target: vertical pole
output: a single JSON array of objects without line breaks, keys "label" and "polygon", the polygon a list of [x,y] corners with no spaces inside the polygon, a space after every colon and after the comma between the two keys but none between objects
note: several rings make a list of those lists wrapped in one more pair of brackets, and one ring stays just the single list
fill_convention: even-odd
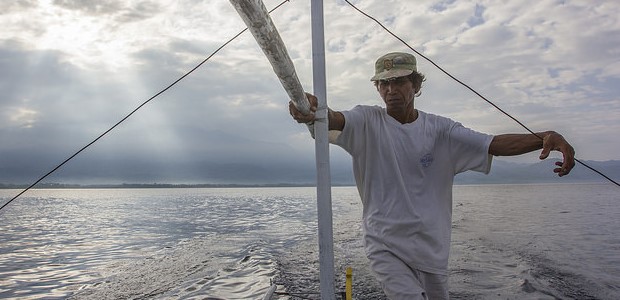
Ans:
[{"label": "vertical pole", "polygon": [[347,266],[346,271],[345,291],[345,300],[352,300],[352,268]]},{"label": "vertical pole", "polygon": [[314,95],[318,98],[318,105],[316,114],[317,118],[314,124],[315,136],[315,145],[317,176],[317,200],[320,277],[320,291],[322,300],[335,299],[334,279],[334,264],[333,241],[331,184],[329,156],[328,126],[326,92],[325,61],[323,15],[323,0],[312,0],[311,5],[313,72]]}]

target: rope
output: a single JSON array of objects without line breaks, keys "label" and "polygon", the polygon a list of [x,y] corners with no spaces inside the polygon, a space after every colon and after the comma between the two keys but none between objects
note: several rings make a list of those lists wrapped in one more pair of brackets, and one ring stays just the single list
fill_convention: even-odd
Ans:
[{"label": "rope", "polygon": [[[37,180],[0,207],[0,211],[16,199],[26,192],[31,189],[43,180],[56,171],[79,154],[98,141],[118,126],[125,121],[140,109],[151,101],[165,92],[192,73],[200,67],[226,46],[246,31],[247,31],[247,27],[238,33],[213,52],[206,58],[192,69],[170,84],[145,101],[132,111],[115,124],[100,135],[77,151],[73,154]],[[290,0],[285,0],[268,12],[270,13],[274,11]]]},{"label": "rope", "polygon": [[[510,118],[518,124],[529,132],[542,140],[544,138],[534,132],[524,124],[494,103],[468,85],[451,74],[444,69],[432,60],[427,57],[412,47],[406,42],[387,28],[380,22],[375,18],[366,13],[358,8],[354,5],[348,0],[343,0],[346,2],[353,8],[360,13],[368,18],[372,20],[376,23],[391,35],[398,40],[415,53],[433,65],[438,69],[449,77],[457,82],[491,105],[502,113]],[[576,158],[574,158],[575,161],[593,171],[606,179],[611,182],[620,187],[620,184],[601,172],[581,161]]]}]

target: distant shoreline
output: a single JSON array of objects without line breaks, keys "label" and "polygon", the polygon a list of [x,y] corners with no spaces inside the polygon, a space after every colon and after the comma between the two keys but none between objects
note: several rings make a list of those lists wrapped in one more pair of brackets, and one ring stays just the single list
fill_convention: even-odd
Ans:
[{"label": "distant shoreline", "polygon": [[[316,175],[309,170],[301,172],[301,175],[293,177],[277,173],[280,171],[265,169],[259,173],[241,168],[236,171],[244,176],[238,177],[228,175],[215,178],[172,177],[168,178],[129,178],[125,177],[115,178],[100,177],[94,176],[90,179],[81,177],[55,178],[58,182],[43,182],[36,185],[35,189],[74,189],[153,188],[240,188],[263,187],[309,187],[316,186]],[[513,184],[567,184],[590,183],[604,183],[608,181],[598,174],[580,165],[576,165],[569,176],[559,178],[552,170],[556,168],[554,160],[547,160],[534,163],[514,163],[495,159],[489,174],[485,174],[477,172],[467,172],[456,174],[454,181],[455,185]],[[620,160],[603,162],[595,161],[585,161],[592,167],[600,171],[608,177],[617,181],[620,180]],[[354,176],[350,167],[333,169],[331,178],[332,186],[355,186]],[[8,176],[0,178],[0,189],[24,189],[31,185],[28,178],[20,178]],[[98,182],[113,182],[111,183],[96,183]],[[183,183],[184,180],[192,183]]]},{"label": "distant shoreline", "polygon": [[[271,187],[313,187],[317,185],[313,183],[301,184],[294,183],[258,184],[169,184],[163,183],[141,184],[132,184],[128,183],[118,184],[72,184],[50,183],[45,183],[41,184],[38,184],[31,189],[129,189],[152,188],[248,188]],[[0,189],[25,189],[30,185],[24,184],[0,184]],[[355,186],[350,184],[332,184],[332,186]]]},{"label": "distant shoreline", "polygon": [[[313,183],[300,184],[296,183],[257,184],[172,184],[162,183],[140,184],[122,183],[124,184],[72,184],[50,183],[37,184],[33,189],[150,189],[203,188],[267,188],[290,187],[314,187],[317,185]],[[459,182],[455,182],[454,186],[489,185],[538,185],[551,184],[555,185],[562,184],[605,184],[608,182],[602,181],[585,181],[549,182]],[[13,189],[25,189],[30,185],[24,184],[0,184],[0,190]],[[332,183],[332,187],[355,187],[355,184]]]}]

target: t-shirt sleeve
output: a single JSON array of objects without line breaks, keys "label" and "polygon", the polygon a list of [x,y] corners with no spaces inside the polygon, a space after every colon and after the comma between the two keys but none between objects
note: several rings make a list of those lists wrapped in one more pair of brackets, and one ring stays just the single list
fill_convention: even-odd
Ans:
[{"label": "t-shirt sleeve", "polygon": [[450,129],[450,154],[455,170],[455,174],[470,170],[488,174],[491,168],[492,156],[488,152],[489,146],[494,136],[481,133],[465,127],[461,124],[457,122]]},{"label": "t-shirt sleeve", "polygon": [[333,142],[336,146],[337,145],[341,147],[350,154],[353,154],[355,147],[355,143],[361,142],[361,139],[359,137],[364,126],[363,125],[365,117],[364,110],[362,106],[357,106],[350,110],[340,111],[343,115],[345,120],[345,124],[343,130]]}]

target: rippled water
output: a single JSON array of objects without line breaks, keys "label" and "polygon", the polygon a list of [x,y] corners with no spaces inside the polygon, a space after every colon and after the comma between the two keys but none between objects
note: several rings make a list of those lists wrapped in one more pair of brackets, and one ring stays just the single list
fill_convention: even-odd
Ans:
[{"label": "rippled water", "polygon": [[[274,254],[299,239],[306,239],[314,233],[314,206],[311,189],[137,189],[105,190],[38,190],[15,202],[3,212],[0,228],[0,298],[15,297],[67,297],[77,292],[77,296],[131,297],[138,295],[180,295],[190,298],[193,294],[225,298],[251,299],[264,292],[275,272]],[[16,192],[4,190],[4,195]]]},{"label": "rippled water", "polygon": [[469,272],[469,276],[453,276],[453,280],[461,280],[463,299],[467,299],[468,292],[487,295],[495,292],[499,295],[518,295],[509,299],[620,299],[620,188],[610,185],[597,185],[578,184],[574,185],[507,185],[471,187],[461,187],[455,201],[455,209],[452,272]]},{"label": "rippled water", "polygon": [[[306,297],[316,299],[318,288],[315,192],[314,188],[236,188],[232,189],[142,189],[34,190],[16,201],[0,213],[0,298],[42,299],[63,298],[86,299],[260,299],[273,281],[280,292],[303,293]],[[451,297],[455,299],[620,299],[620,194],[617,187],[606,185],[485,185],[455,187],[452,257],[450,264]],[[344,267],[354,267],[354,294],[357,299],[380,299],[384,297],[368,269],[361,244],[359,220],[361,208],[355,187],[333,188],[334,216],[334,243],[338,291],[343,289]],[[16,190],[0,190],[3,201],[16,194]]]}]

